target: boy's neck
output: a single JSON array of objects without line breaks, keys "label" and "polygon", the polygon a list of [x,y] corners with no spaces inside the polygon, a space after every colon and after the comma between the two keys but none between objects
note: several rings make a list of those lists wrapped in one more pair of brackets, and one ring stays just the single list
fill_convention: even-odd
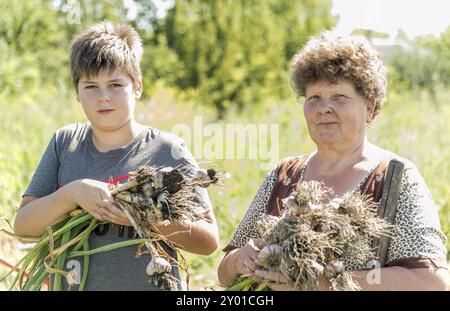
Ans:
[{"label": "boy's neck", "polygon": [[140,134],[144,127],[144,126],[140,124],[133,120],[130,120],[121,127],[113,131],[104,131],[95,127],[96,126],[91,125],[92,129],[92,140],[94,144],[98,151],[103,152],[107,152],[127,145]]}]

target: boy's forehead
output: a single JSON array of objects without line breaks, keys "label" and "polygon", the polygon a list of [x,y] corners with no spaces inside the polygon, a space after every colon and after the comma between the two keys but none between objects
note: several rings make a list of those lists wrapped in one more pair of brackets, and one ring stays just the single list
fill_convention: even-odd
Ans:
[{"label": "boy's forehead", "polygon": [[93,72],[91,73],[85,72],[81,74],[80,78],[80,82],[100,81],[121,80],[131,80],[129,76],[119,68],[114,69],[104,68],[106,69],[102,69],[97,73]]}]

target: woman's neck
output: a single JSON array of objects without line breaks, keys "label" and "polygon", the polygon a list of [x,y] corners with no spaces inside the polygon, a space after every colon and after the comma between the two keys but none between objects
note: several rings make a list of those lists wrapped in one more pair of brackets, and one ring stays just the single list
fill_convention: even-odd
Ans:
[{"label": "woman's neck", "polygon": [[365,137],[359,144],[355,145],[351,148],[342,149],[325,146],[318,146],[317,152],[311,156],[310,163],[313,162],[317,173],[324,176],[336,175],[349,168],[353,167],[357,164],[368,160],[368,150],[371,144],[370,144]]},{"label": "woman's neck", "polygon": [[99,129],[92,125],[92,136],[93,142],[96,148],[101,152],[105,152],[119,148],[125,146],[135,139],[143,129],[143,126],[132,119],[121,127],[113,131],[107,131]]}]

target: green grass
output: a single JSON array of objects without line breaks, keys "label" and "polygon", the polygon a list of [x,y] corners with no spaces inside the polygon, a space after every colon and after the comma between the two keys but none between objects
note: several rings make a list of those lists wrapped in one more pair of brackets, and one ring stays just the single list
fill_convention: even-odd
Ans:
[{"label": "green grass", "polygon": [[[441,225],[446,235],[450,237],[450,192],[448,184],[450,180],[450,146],[448,136],[450,132],[450,107],[449,103],[450,89],[441,91],[434,101],[425,94],[420,92],[401,94],[390,93],[389,102],[376,118],[369,131],[369,140],[384,148],[389,149],[414,162],[418,167],[431,190],[434,200],[440,207]],[[12,218],[24,191],[54,131],[65,124],[85,120],[80,105],[75,101],[73,92],[63,86],[53,89],[35,90],[11,97],[0,93],[0,175],[0,215]],[[222,247],[227,243],[258,189],[267,171],[260,169],[260,160],[229,160],[199,161],[202,167],[216,166],[221,171],[230,173],[230,177],[224,180],[224,187],[216,188],[212,187],[209,191],[219,225]],[[252,109],[248,106],[242,113],[230,112],[226,122],[237,123],[277,123],[280,127],[280,158],[311,151],[315,147],[309,138],[300,105],[293,99],[289,102],[280,102],[269,100],[265,105]],[[137,121],[162,129],[170,131],[175,124],[183,123],[191,127],[194,115],[203,115],[203,125],[215,121],[215,116],[213,111],[174,94],[171,90],[159,85],[154,88],[154,95],[150,100],[140,104],[137,111]],[[216,270],[223,253],[219,250],[209,257],[194,256],[186,254],[191,270],[191,288],[198,289],[217,284]],[[218,123],[224,127],[224,121]],[[3,257],[7,255],[0,251]]]}]

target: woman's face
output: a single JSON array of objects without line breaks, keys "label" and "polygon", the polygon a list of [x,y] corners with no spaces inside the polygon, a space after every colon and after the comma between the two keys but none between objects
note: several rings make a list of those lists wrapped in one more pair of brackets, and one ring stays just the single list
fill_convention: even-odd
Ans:
[{"label": "woman's face", "polygon": [[353,148],[361,143],[365,137],[365,130],[367,122],[371,120],[373,111],[372,105],[369,107],[366,102],[356,91],[352,83],[344,80],[338,80],[337,84],[326,81],[322,81],[311,84],[307,86],[304,107],[304,114],[310,135],[313,141],[319,146],[325,146],[330,145],[340,149]]}]

